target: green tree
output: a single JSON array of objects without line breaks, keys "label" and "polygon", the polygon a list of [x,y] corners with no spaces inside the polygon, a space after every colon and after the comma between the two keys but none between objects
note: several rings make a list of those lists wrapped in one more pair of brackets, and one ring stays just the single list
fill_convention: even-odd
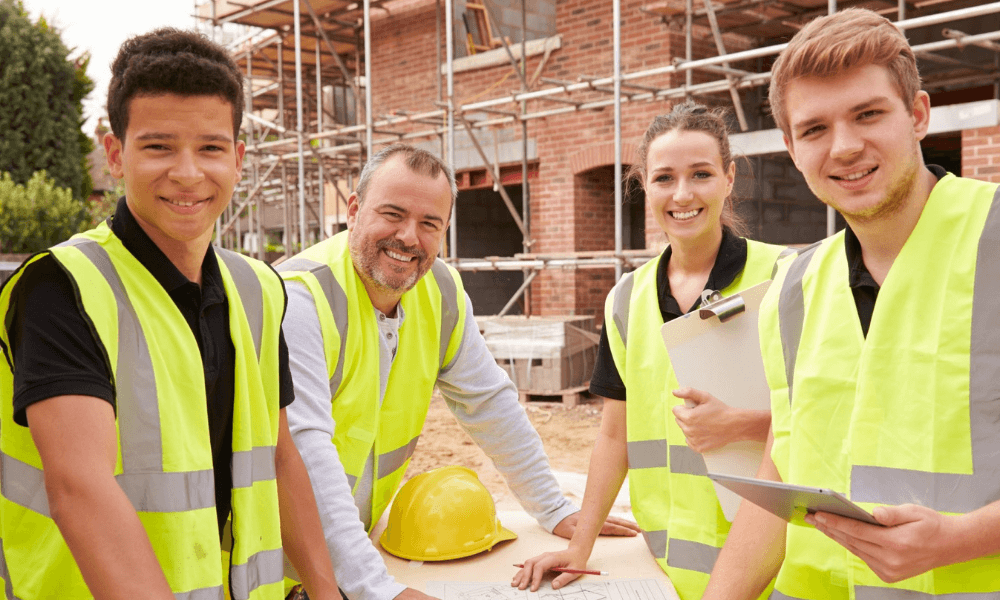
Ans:
[{"label": "green tree", "polygon": [[0,0],[0,108],[0,171],[9,172],[14,181],[26,183],[36,171],[45,170],[55,181],[58,187],[69,188],[76,199],[82,201],[91,193],[92,183],[87,166],[87,155],[93,148],[93,142],[83,132],[82,101],[95,85],[85,72],[90,58],[86,53],[74,60],[69,58],[70,52],[63,43],[58,32],[41,17],[33,24],[20,0]]},{"label": "green tree", "polygon": [[43,250],[89,228],[93,222],[85,204],[73,198],[71,191],[67,188],[59,188],[44,170],[33,174],[26,185],[19,184],[7,173],[0,174],[0,253],[31,253]]}]

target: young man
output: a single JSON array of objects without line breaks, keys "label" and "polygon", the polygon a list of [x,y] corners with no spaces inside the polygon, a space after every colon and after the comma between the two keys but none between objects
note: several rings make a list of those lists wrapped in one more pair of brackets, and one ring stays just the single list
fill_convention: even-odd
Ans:
[{"label": "young man", "polygon": [[[570,538],[578,511],[558,491],[539,438],[518,403],[517,390],[491,356],[476,325],[458,273],[435,258],[446,232],[457,191],[452,173],[436,156],[410,146],[395,143],[371,157],[348,204],[348,231],[311,248],[279,266],[289,292],[289,311],[283,328],[289,340],[297,400],[288,413],[293,436],[309,471],[338,581],[350,600],[385,600],[423,597],[422,593],[395,583],[365,534],[378,522],[401,480],[418,441],[434,387],[438,386],[462,426],[494,461],[527,511],[552,533]],[[635,536],[636,524],[616,519],[604,525],[604,533]]]},{"label": "young man", "polygon": [[0,423],[3,477],[0,505],[0,570],[8,597],[25,600],[59,598],[282,598],[282,544],[315,597],[337,598],[336,585],[306,472],[288,430],[284,409],[293,398],[285,344],[280,329],[285,300],[280,279],[267,265],[210,246],[214,225],[240,180],[244,145],[237,137],[243,109],[242,75],[224,49],[195,33],[163,29],[125,41],[115,62],[107,102],[112,131],[104,140],[111,174],[124,180],[126,193],[109,222],[29,259],[0,291],[4,361],[0,361]]},{"label": "young man", "polygon": [[777,572],[773,598],[834,599],[1000,598],[1000,277],[1000,200],[996,185],[960,178],[923,163],[919,144],[928,131],[930,97],[921,90],[914,55],[903,35],[885,19],[869,11],[851,9],[811,22],[796,35],[774,65],[770,94],[773,110],[791,156],[816,195],[843,215],[849,227],[785,264],[762,307],[760,321],[764,362],[772,395],[772,438],[759,477],[840,491],[872,512],[884,528],[822,512],[804,519],[810,526],[791,526],[744,501],[703,598],[754,598]]}]

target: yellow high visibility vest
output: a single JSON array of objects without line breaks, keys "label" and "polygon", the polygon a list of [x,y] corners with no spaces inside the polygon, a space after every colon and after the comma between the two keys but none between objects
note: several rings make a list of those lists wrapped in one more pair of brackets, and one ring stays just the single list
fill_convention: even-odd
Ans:
[{"label": "yellow high visibility vest", "polygon": [[[764,362],[772,397],[773,457],[783,481],[837,490],[869,510],[879,505],[919,504],[947,514],[964,514],[1000,499],[1000,331],[1000,201],[996,185],[948,175],[936,184],[915,227],[882,284],[866,338],[863,334],[851,289],[843,231],[785,264],[761,307],[760,326]],[[884,583],[858,558],[810,526],[788,526],[785,559],[777,577],[773,597],[823,600],[1000,599],[1000,557],[994,556],[940,568],[892,585]]]},{"label": "yellow high visibility vest", "polygon": [[380,335],[374,308],[350,257],[347,232],[342,232],[329,240],[313,246],[280,265],[278,269],[284,279],[303,283],[313,295],[322,332],[330,389],[334,391],[332,414],[336,427],[333,439],[353,493],[373,448],[375,454],[370,522],[372,528],[377,523],[399,485],[418,441],[439,371],[452,361],[460,345],[465,327],[466,309],[463,285],[457,272],[438,259],[429,272],[401,297],[400,304],[407,317],[400,327],[397,351],[382,403],[379,407],[380,380],[379,365]]},{"label": "yellow high visibility vest", "polygon": [[[671,393],[679,387],[660,332],[663,321],[659,306],[656,274],[662,255],[621,279],[608,295],[605,310],[609,344],[615,363],[627,390],[626,412],[630,494],[633,512],[654,558],[668,575],[682,600],[698,599],[702,596],[719,551],[731,526],[724,516],[701,454],[689,448],[672,412],[672,408],[683,403]],[[778,259],[791,253],[789,249],[747,240],[747,261],[741,273],[721,292],[725,297],[770,279]]]},{"label": "yellow high visibility vest", "polygon": [[[215,483],[199,347],[184,317],[159,283],[126,249],[105,223],[48,250],[70,276],[82,307],[107,353],[115,384],[117,407],[118,452],[114,476],[135,508],[175,597],[191,600],[224,598],[224,577],[215,504]],[[230,333],[236,354],[232,475],[232,509],[235,544],[227,571],[233,598],[238,599],[282,599],[282,556],[274,462],[279,420],[278,338],[284,300],[281,282],[266,265],[231,252],[216,249],[229,305]],[[7,597],[24,600],[93,598],[68,548],[49,512],[41,462],[28,429],[13,422],[11,358],[6,353],[0,366],[0,457],[4,477],[0,489],[0,572]],[[0,290],[0,314],[7,314],[11,292],[23,272],[23,266]],[[5,349],[10,347],[5,328],[0,328],[0,341]]]}]

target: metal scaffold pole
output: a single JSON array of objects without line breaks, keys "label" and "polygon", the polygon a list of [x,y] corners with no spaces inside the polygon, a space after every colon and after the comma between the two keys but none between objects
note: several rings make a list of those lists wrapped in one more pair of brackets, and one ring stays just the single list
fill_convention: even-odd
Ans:
[{"label": "metal scaffold pole", "polygon": [[365,109],[366,125],[365,162],[370,158],[373,146],[373,95],[372,91],[373,83],[372,72],[371,29],[370,0],[364,0],[364,49],[365,55],[364,59],[365,69]]},{"label": "metal scaffold pole", "polygon": [[[620,0],[613,0],[613,38],[614,118],[614,143],[615,161],[614,174],[615,194],[614,217],[615,235],[614,239],[616,255],[620,255],[623,249],[622,230],[622,151],[621,128],[621,11]],[[623,271],[621,262],[615,262],[615,282],[620,279]]]},{"label": "metal scaffold pole", "polygon": [[[287,186],[287,164],[285,160],[279,159],[281,166],[281,193],[283,213],[283,222],[285,254],[286,258],[293,254],[292,221],[291,209]],[[285,125],[285,107],[284,103],[285,87],[283,55],[283,44],[279,40],[277,56],[278,60],[279,86],[277,99],[278,111],[278,123],[281,128],[280,134],[283,138],[286,132]]]},{"label": "metal scaffold pole", "polygon": [[[325,194],[324,167],[322,155],[317,155],[318,183],[318,218],[319,224],[318,241],[323,241],[326,237],[326,217]],[[321,61],[320,38],[316,37],[315,59],[316,63],[316,94],[317,106],[316,110],[317,120],[317,133],[323,132],[324,126],[323,101],[323,94],[321,68]]]},{"label": "metal scaffold pole", "polygon": [[[522,244],[523,252],[527,253],[531,251],[530,228],[530,191],[528,167],[529,152],[528,147],[528,126],[526,120],[521,119],[522,151],[522,221],[527,234]],[[527,26],[527,13],[526,0],[521,0],[521,66],[522,92],[529,91],[527,80],[527,42],[526,38]],[[524,316],[530,316],[530,283],[538,272],[525,270],[521,272],[525,280],[522,284],[524,297]],[[521,116],[527,113],[527,101],[521,101]]]},{"label": "metal scaffold pole", "polygon": [[[837,214],[835,210],[832,206],[827,205],[826,210],[826,233],[827,237],[834,235],[836,231],[836,216]],[[828,0],[828,14],[833,14],[837,12],[837,0]]]},{"label": "metal scaffold pole", "polygon": [[298,157],[298,177],[297,186],[299,206],[299,213],[298,252],[306,249],[306,213],[304,159],[303,95],[302,68],[301,25],[300,12],[300,0],[294,0],[293,7],[295,54],[296,109],[296,126]]},{"label": "metal scaffold pole", "polygon": [[[455,163],[455,147],[454,100],[454,81],[453,62],[454,58],[453,5],[453,0],[446,0],[445,6],[446,34],[446,54],[447,76],[446,88],[447,100],[447,126],[448,150],[447,163],[454,169]],[[449,234],[449,254],[452,259],[457,259],[457,200],[452,207],[451,222]]]}]

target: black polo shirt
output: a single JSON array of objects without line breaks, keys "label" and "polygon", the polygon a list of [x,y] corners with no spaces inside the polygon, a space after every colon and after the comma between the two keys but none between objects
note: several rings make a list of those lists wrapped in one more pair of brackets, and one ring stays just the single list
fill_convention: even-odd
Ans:
[{"label": "black polo shirt", "polygon": [[[729,286],[744,269],[747,258],[747,243],[745,239],[734,234],[728,228],[724,228],[720,248],[704,289],[715,291],[721,290]],[[626,400],[626,388],[612,356],[607,336],[608,320],[609,315],[605,315],[605,322],[601,333],[596,362],[589,389],[591,393],[615,400]],[[671,292],[667,273],[667,269],[672,249],[668,246],[658,258],[659,262],[656,269],[656,282],[658,293],[658,300],[662,321],[649,325],[659,328],[662,324],[673,320],[685,314]],[[694,310],[700,307],[702,299],[698,298],[690,310]]]},{"label": "black polo shirt", "polygon": [[[13,292],[4,324],[9,334],[14,367],[14,421],[27,427],[26,408],[34,403],[60,395],[81,395],[101,398],[115,406],[115,395],[106,350],[94,334],[89,319],[79,308],[73,284],[55,259],[49,254],[27,267]],[[202,286],[190,281],[178,270],[148,236],[128,209],[123,197],[109,221],[112,230],[126,248],[155,278],[166,291],[184,316],[198,344],[203,364],[209,426],[215,473],[216,502],[220,533],[230,511],[231,497],[232,424],[235,387],[235,351],[229,332],[228,302],[216,254],[209,246],[202,267]],[[288,406],[294,397],[286,344],[282,333],[279,339],[280,407]]]},{"label": "black polo shirt", "polygon": [[[849,283],[855,302],[863,334],[867,336],[880,287],[874,279],[863,261],[862,250],[859,240],[848,225],[845,232],[845,248],[849,271]],[[939,180],[947,174],[944,168],[937,165],[927,165],[927,169],[931,171],[935,176]]]}]

